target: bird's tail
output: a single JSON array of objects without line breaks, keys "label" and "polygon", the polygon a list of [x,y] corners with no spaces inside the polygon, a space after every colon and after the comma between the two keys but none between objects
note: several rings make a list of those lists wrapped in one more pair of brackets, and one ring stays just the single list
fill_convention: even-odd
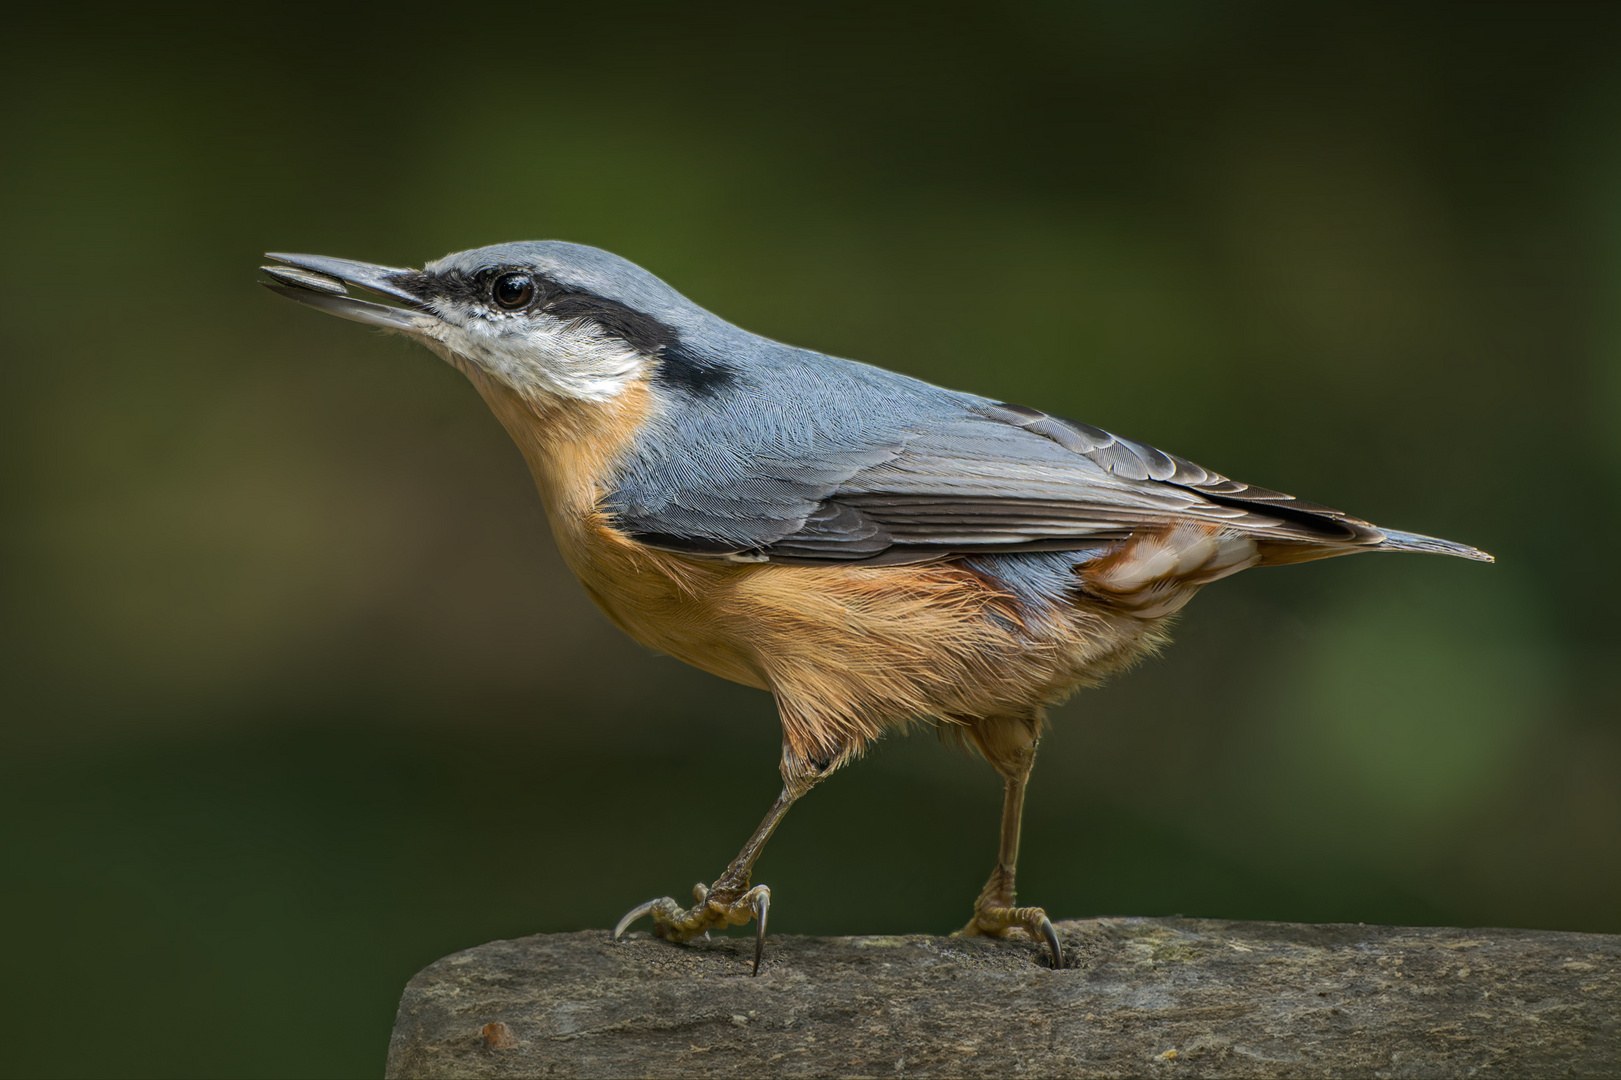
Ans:
[{"label": "bird's tail", "polygon": [[1443,554],[1484,562],[1496,562],[1492,555],[1467,545],[1424,535],[1380,528],[1386,539],[1375,548],[1381,550]]}]

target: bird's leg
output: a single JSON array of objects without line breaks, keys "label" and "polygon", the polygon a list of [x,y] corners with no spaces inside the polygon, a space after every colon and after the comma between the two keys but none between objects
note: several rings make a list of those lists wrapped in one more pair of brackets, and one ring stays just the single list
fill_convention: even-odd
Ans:
[{"label": "bird's leg", "polygon": [[970,737],[992,765],[1004,776],[1005,788],[998,861],[975,905],[974,915],[958,935],[1003,937],[1011,929],[1022,929],[1032,940],[1046,942],[1055,968],[1064,966],[1062,948],[1050,919],[1041,907],[1015,907],[1015,879],[1025,792],[1039,742],[1040,716],[1027,719],[998,719],[980,722],[970,729]]},{"label": "bird's leg", "polygon": [[619,921],[612,935],[616,941],[635,920],[650,914],[654,919],[654,935],[673,942],[682,942],[726,925],[744,925],[752,919],[757,919],[757,937],[753,973],[758,974],[771,895],[768,886],[750,884],[752,870],[765,845],[793,803],[842,762],[842,756],[821,764],[803,761],[785,745],[781,768],[785,786],[770,810],[719,879],[709,886],[694,885],[694,906],[685,910],[668,896],[636,906]]}]

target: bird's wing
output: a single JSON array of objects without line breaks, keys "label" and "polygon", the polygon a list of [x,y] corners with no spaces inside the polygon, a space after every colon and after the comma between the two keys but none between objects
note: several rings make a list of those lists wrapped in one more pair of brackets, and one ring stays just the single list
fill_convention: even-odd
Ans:
[{"label": "bird's wing", "polygon": [[683,400],[623,467],[603,506],[618,526],[648,545],[698,555],[820,563],[902,563],[973,553],[1093,548],[1139,530],[1193,520],[1288,545],[1351,547],[1381,543],[1384,533],[1349,515],[1236,481],[1144,444],[1032,410],[947,391],[862,365],[838,362],[807,377],[803,372],[755,373],[756,383],[732,396]]},{"label": "bird's wing", "polygon": [[906,562],[949,554],[1081,548],[1129,536],[1135,531],[1193,521],[1253,536],[1266,544],[1343,548],[1378,544],[1386,538],[1378,528],[1341,512],[1231,479],[1150,446],[1093,427],[1021,407],[988,402],[960,417],[938,421],[906,442],[894,458],[857,471],[842,483],[799,528],[764,547],[761,553],[778,560]]}]

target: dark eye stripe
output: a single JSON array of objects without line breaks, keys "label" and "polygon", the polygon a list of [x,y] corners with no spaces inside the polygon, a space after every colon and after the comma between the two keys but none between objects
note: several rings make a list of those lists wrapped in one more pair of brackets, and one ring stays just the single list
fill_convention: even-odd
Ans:
[{"label": "dark eye stripe", "polygon": [[[437,273],[413,272],[399,277],[396,283],[426,301],[441,298],[474,306],[492,305],[501,310],[527,310],[566,320],[588,319],[649,357],[659,356],[661,350],[676,344],[680,337],[673,328],[652,315],[578,287],[563,285],[539,271],[509,267],[486,267],[470,274],[455,270]],[[519,298],[518,282],[528,283],[528,293]],[[681,366],[681,359],[665,354],[677,366]],[[503,297],[503,288],[511,288],[510,295]]]}]

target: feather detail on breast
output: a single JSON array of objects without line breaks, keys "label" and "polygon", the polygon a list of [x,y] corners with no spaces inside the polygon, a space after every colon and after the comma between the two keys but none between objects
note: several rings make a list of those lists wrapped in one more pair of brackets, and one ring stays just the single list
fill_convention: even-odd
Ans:
[{"label": "feather detail on breast", "polygon": [[916,719],[953,723],[984,715],[1026,714],[1125,666],[1163,640],[1155,620],[1084,601],[1041,603],[1015,596],[1001,581],[963,560],[904,567],[816,567],[776,564],[734,564],[697,560],[640,546],[598,519],[584,529],[559,529],[566,555],[597,604],[635,640],[714,674],[771,691],[778,699],[787,742],[807,761],[859,750],[886,727]]},{"label": "feather detail on breast", "polygon": [[591,595],[618,625],[638,641],[723,677],[771,690],[778,699],[787,741],[807,761],[857,750],[887,727],[913,720],[958,722],[987,715],[1026,714],[1124,666],[1163,640],[1151,620],[1083,602],[1035,606],[1013,595],[1001,582],[961,560],[906,567],[822,567],[704,562],[644,548],[603,526],[577,566]]},{"label": "feather detail on breast", "polygon": [[598,507],[606,477],[645,423],[654,405],[645,385],[633,386],[612,401],[552,408],[520,398],[509,389],[474,373],[473,382],[519,447],[539,489],[559,551],[596,605],[632,639],[727,679],[760,688],[770,687],[749,651],[738,651],[711,612],[712,598],[726,592],[727,580],[748,567],[744,565],[686,559],[641,545],[610,525]]}]

